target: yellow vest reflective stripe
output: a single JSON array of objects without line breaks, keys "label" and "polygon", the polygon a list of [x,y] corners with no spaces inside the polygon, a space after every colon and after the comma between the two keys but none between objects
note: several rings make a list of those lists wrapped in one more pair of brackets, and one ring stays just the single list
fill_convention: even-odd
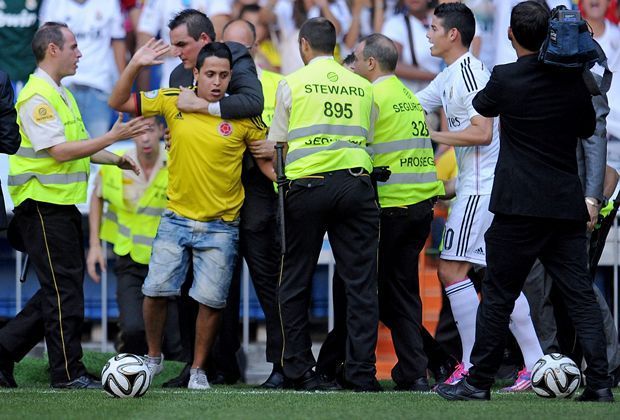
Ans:
[{"label": "yellow vest reflective stripe", "polygon": [[46,158],[51,156],[47,150],[42,150],[35,152],[34,149],[21,146],[16,153],[17,156],[19,156],[27,158]]},{"label": "yellow vest reflective stripe", "polygon": [[[24,131],[21,122],[18,117],[18,122],[20,126],[21,146],[16,154],[9,157],[9,166],[8,189],[16,207],[28,198],[39,201],[64,205],[83,203],[86,199],[90,162],[89,158],[78,159],[66,162],[58,162],[45,150],[35,152],[30,140]],[[16,105],[18,112],[23,104],[35,95],[39,95],[46,99],[54,109],[64,126],[66,142],[80,141],[88,138],[77,104],[69,91],[65,89],[66,95],[72,107],[67,105],[58,91],[45,80],[32,74],[27,83],[19,94]]]},{"label": "yellow vest reflective stripe", "polygon": [[103,218],[100,234],[100,238],[114,244],[114,252],[118,255],[125,255],[129,254],[133,261],[143,264],[148,264],[152,249],[152,244],[156,235],[161,215],[166,207],[166,192],[168,181],[168,171],[165,167],[159,170],[139,201],[135,209],[128,208],[123,197],[123,172],[115,166],[104,166],[101,170],[103,199],[108,202],[108,208]]},{"label": "yellow vest reflective stripe", "polygon": [[261,74],[260,79],[262,86],[264,101],[264,109],[262,115],[262,119],[269,128],[272,123],[275,110],[276,98],[276,94],[278,83],[282,80],[283,76],[277,73],[265,70],[261,70]]},{"label": "yellow vest reflective stripe", "polygon": [[286,158],[286,176],[291,180],[314,174],[348,168],[362,167],[370,172],[372,168],[372,162],[366,150],[366,140],[369,130],[372,105],[372,87],[366,80],[351,72],[331,59],[318,59],[299,70],[285,77],[292,94],[292,103],[288,134],[288,150]]},{"label": "yellow vest reflective stripe", "polygon": [[374,99],[380,112],[374,126],[374,139],[371,147],[374,166],[389,166],[392,173],[387,182],[378,182],[378,194],[380,205],[384,207],[411,205],[444,193],[443,183],[437,180],[433,151],[426,126],[424,114],[418,100],[408,88],[394,75],[373,84]]}]

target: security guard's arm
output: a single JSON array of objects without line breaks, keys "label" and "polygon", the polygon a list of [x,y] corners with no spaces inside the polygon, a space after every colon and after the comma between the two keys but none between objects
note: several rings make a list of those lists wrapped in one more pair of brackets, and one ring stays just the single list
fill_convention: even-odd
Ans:
[{"label": "security guard's arm", "polygon": [[59,162],[64,162],[91,156],[119,140],[133,138],[143,133],[148,126],[148,122],[144,121],[142,117],[136,118],[126,123],[122,123],[122,113],[119,113],[119,118],[111,129],[102,136],[86,141],[65,142],[51,146],[47,150],[54,159]]},{"label": "security guard's arm", "polygon": [[170,46],[166,44],[161,40],[156,40],[152,37],[146,44],[139,49],[135,53],[120,76],[109,98],[108,103],[110,107],[122,112],[136,112],[136,107],[131,95],[131,89],[134,81],[142,67],[164,63],[160,58],[170,50]]},{"label": "security guard's arm", "polygon": [[[100,276],[98,273],[96,267],[98,263],[102,272],[106,270],[107,267],[106,262],[99,237],[102,217],[103,199],[97,195],[96,191],[94,190],[91,196],[88,219],[89,223],[89,248],[86,261],[87,271],[94,282],[98,283],[100,280]],[[101,182],[101,175],[98,175],[98,181]]]},{"label": "security guard's arm", "polygon": [[140,169],[136,162],[130,157],[125,155],[121,156],[117,155],[106,150],[102,150],[91,156],[91,162],[98,164],[115,165],[121,169],[128,170],[132,170],[136,175],[140,175]]},{"label": "security guard's arm", "polygon": [[275,153],[275,142],[270,140],[263,140],[265,141],[253,142],[247,146],[255,160],[256,159],[266,159],[273,160]]},{"label": "security guard's arm", "polygon": [[[292,103],[292,98],[290,89],[284,78],[279,82],[276,94],[276,107],[275,107],[273,120],[268,135],[268,140],[283,145],[282,151],[283,157],[285,159],[288,148],[287,139],[288,141],[288,129],[290,117],[290,110]],[[277,159],[273,159],[274,170],[276,169]]]},{"label": "security guard's arm", "polygon": [[493,121],[494,120],[477,115],[470,119],[471,125],[465,129],[457,132],[445,131],[437,131],[429,130],[429,135],[432,140],[438,143],[454,146],[476,146],[487,145],[491,143],[493,135]]}]

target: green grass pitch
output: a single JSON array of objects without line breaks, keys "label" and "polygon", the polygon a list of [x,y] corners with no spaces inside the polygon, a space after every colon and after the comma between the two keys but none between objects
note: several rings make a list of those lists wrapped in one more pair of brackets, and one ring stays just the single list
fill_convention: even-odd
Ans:
[{"label": "green grass pitch", "polygon": [[[16,366],[15,376],[20,387],[14,390],[0,389],[0,419],[219,419],[471,419],[550,419],[554,420],[577,419],[587,420],[604,419],[620,419],[620,403],[612,404],[579,403],[569,400],[547,400],[530,393],[509,395],[493,392],[491,402],[448,402],[431,393],[392,392],[393,384],[389,381],[382,382],[387,392],[372,394],[346,392],[324,393],[302,393],[291,391],[260,391],[248,385],[216,386],[209,391],[165,390],[160,387],[163,382],[178,374],[181,368],[180,363],[166,362],[166,369],[156,379],[144,397],[136,399],[115,399],[107,396],[101,391],[57,391],[49,388],[46,360],[27,358]],[[84,362],[91,371],[99,371],[111,354],[85,353]],[[616,399],[620,401],[620,392],[615,392]]]}]

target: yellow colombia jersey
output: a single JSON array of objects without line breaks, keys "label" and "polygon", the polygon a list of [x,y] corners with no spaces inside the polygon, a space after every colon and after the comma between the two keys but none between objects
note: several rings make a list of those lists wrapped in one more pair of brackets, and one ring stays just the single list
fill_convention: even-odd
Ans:
[{"label": "yellow colombia jersey", "polygon": [[167,192],[168,200],[167,208],[182,216],[193,220],[204,221],[219,219],[231,221],[237,218],[244,199],[244,192],[241,182],[241,168],[242,158],[247,142],[262,140],[266,137],[265,127],[260,118],[232,120],[224,120],[220,117],[195,113],[181,113],[175,105],[180,90],[172,88],[143,92],[136,96],[138,112],[144,116],[163,115],[172,134],[168,161],[169,179]]}]

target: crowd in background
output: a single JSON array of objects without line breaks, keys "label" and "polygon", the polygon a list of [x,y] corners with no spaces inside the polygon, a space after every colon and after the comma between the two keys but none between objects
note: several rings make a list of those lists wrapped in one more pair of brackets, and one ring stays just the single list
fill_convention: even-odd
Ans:
[{"label": "crowd in background", "polygon": [[[240,17],[254,24],[257,31],[258,52],[256,60],[260,67],[286,75],[303,66],[298,50],[297,37],[300,24],[310,17],[324,16],[334,23],[338,36],[336,57],[342,59],[351,53],[358,39],[374,32],[383,33],[396,43],[401,57],[395,73],[415,92],[426,86],[444,66],[441,59],[431,56],[426,33],[432,14],[432,6],[442,1],[412,0],[127,0],[116,2],[96,0],[5,0],[0,3],[0,68],[8,73],[17,93],[35,67],[29,44],[35,29],[45,21],[65,21],[75,33],[83,53],[77,74],[66,82],[76,97],[91,136],[98,136],[109,128],[111,113],[107,106],[107,99],[116,78],[133,51],[152,37],[160,37],[169,42],[168,23],[175,13],[185,8],[194,8],[207,14],[213,21],[218,38],[224,25],[232,19]],[[517,58],[507,38],[510,10],[518,0],[463,0],[476,15],[477,29],[471,51],[490,69],[495,65],[513,61]],[[620,30],[618,26],[620,11],[617,0],[548,0],[549,7],[562,4],[570,8],[581,10],[606,54],[612,71],[620,71]],[[620,170],[620,81],[617,77],[608,96],[611,110],[607,120],[607,128],[610,141],[608,155],[610,165]],[[154,87],[166,87],[170,72],[180,59],[170,55],[159,69],[141,75],[137,85],[144,90]],[[440,147],[438,155],[445,151]]]}]

